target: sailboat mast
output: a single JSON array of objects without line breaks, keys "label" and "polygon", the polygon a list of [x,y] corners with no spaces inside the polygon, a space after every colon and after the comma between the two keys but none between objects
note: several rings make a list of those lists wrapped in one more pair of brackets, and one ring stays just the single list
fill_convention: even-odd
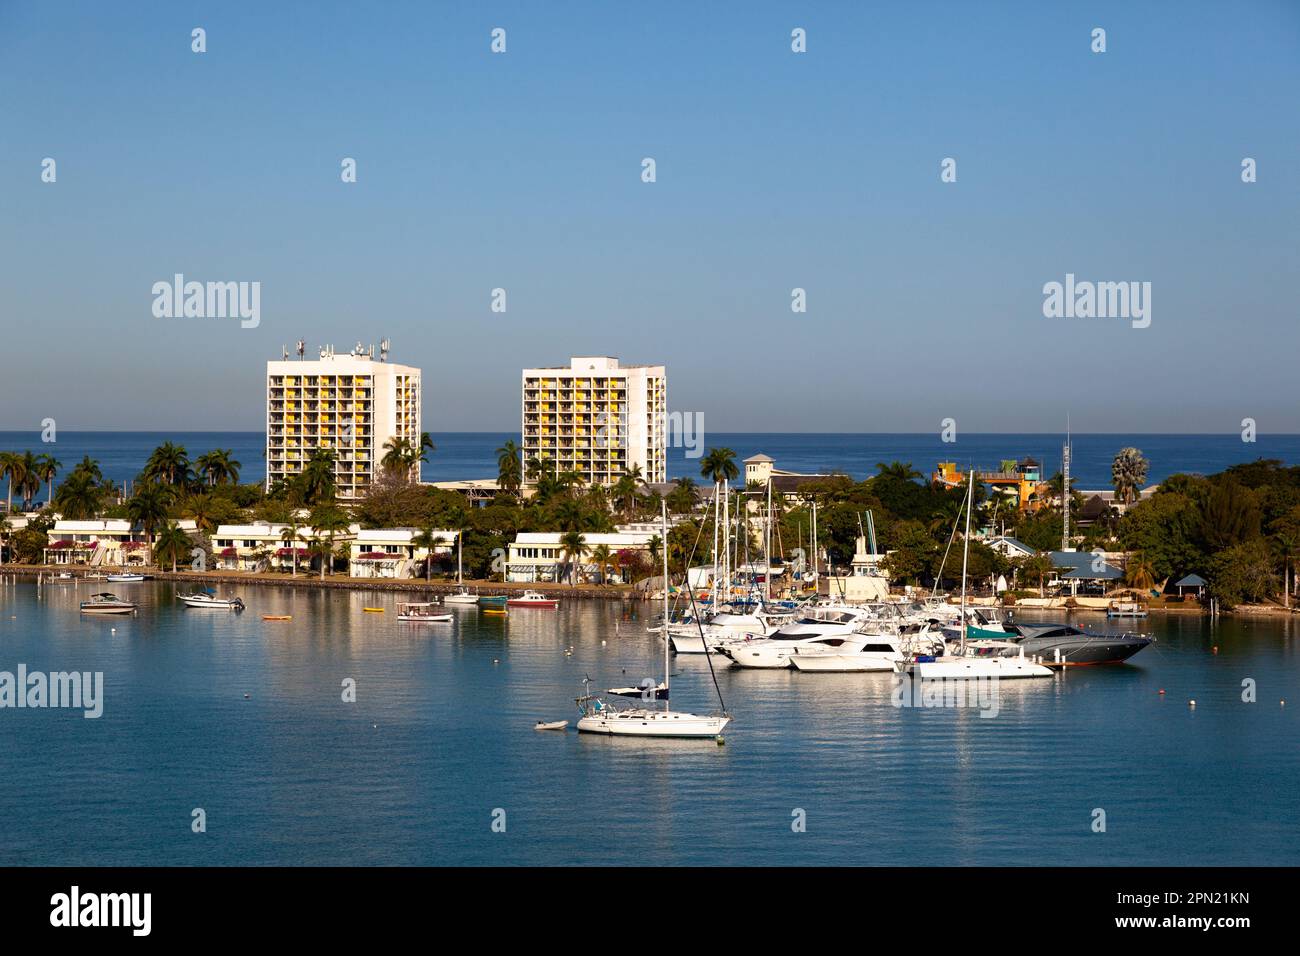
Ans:
[{"label": "sailboat mast", "polygon": [[463,528],[457,532],[457,580],[458,586],[463,584],[463,577],[462,550],[464,529]]},{"label": "sailboat mast", "polygon": [[771,539],[772,517],[772,488],[770,475],[767,484],[767,518],[766,522],[764,555],[765,561],[765,597],[770,601],[772,597],[771,580]]},{"label": "sailboat mast", "polygon": [[969,545],[971,512],[973,508],[973,490],[975,478],[973,464],[970,468],[968,499],[967,507],[962,569],[961,616],[960,621],[961,630],[960,649],[960,656],[964,656],[965,651],[967,627],[966,608],[966,588]]},{"label": "sailboat mast", "polygon": [[[664,649],[664,675],[665,695],[664,708],[667,712],[670,707],[669,693],[670,677],[669,636],[669,603],[668,599],[669,577],[668,546],[668,525],[666,511],[666,502],[661,500],[661,531],[664,581],[663,586],[663,623],[662,630]],[[688,567],[686,585],[689,589],[689,569]]]}]

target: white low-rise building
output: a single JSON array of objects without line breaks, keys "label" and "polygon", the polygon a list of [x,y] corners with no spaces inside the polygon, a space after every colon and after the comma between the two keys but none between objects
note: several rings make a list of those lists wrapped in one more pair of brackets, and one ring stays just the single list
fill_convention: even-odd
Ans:
[{"label": "white low-rise building", "polygon": [[301,527],[291,543],[282,533],[291,525],[259,521],[242,525],[220,525],[212,537],[214,570],[261,570],[292,566],[294,549],[298,551],[299,568],[308,567],[310,563],[309,546],[312,540],[310,528]]},{"label": "white low-rise building", "polygon": [[[506,573],[506,581],[525,583],[567,581],[571,563],[576,563],[577,580],[599,580],[600,569],[591,559],[591,553],[602,545],[608,548],[613,559],[623,551],[648,556],[651,541],[660,535],[657,529],[629,532],[603,533],[583,533],[584,545],[582,556],[575,558],[566,554],[561,542],[563,535],[558,532],[528,532],[518,534],[508,550]],[[614,563],[605,569],[610,581],[620,581],[621,577]]]},{"label": "white low-rise building", "polygon": [[[423,534],[417,528],[365,529],[356,528],[350,542],[350,575],[355,578],[411,578],[425,575],[425,563],[430,553],[430,548],[415,544],[415,539]],[[434,530],[432,534],[435,542],[433,549],[434,559],[454,553],[459,532],[448,530]]]},{"label": "white low-rise building", "polygon": [[[44,551],[44,561],[48,564],[82,564],[90,566],[120,566],[130,564],[144,565],[150,563],[149,536],[141,526],[124,519],[64,520],[58,519],[48,533],[48,543]],[[192,535],[196,530],[196,523],[190,519],[183,519],[176,522],[182,531]],[[155,536],[162,526],[153,528]]]}]

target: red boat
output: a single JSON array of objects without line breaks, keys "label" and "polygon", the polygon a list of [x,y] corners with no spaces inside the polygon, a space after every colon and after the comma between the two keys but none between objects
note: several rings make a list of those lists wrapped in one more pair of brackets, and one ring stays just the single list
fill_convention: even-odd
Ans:
[{"label": "red boat", "polygon": [[557,599],[548,598],[540,592],[530,590],[524,592],[521,596],[507,600],[508,606],[523,607],[556,608],[559,603]]}]

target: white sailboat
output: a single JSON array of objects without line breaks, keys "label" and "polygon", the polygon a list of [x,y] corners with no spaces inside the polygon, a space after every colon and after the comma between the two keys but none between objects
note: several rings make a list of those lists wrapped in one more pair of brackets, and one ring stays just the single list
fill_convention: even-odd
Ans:
[{"label": "white sailboat", "polygon": [[477,605],[479,596],[463,585],[462,560],[462,545],[464,530],[457,531],[457,591],[444,597],[443,603],[447,605],[462,605],[466,606]]},{"label": "white sailboat", "polygon": [[[973,506],[974,469],[971,468],[966,509],[966,532],[964,541],[960,619],[960,637],[957,653],[932,660],[919,660],[910,664],[911,673],[922,680],[1001,679],[1012,679],[1053,676],[1052,670],[1025,657],[1022,647],[1018,656],[1009,657],[995,656],[974,656],[967,653],[967,630],[971,626],[967,615],[966,590],[969,548],[971,511]],[[899,670],[909,669],[909,661],[899,661]]]},{"label": "white sailboat", "polygon": [[[724,713],[715,715],[701,715],[671,710],[669,702],[670,660],[668,634],[663,636],[664,650],[664,680],[661,684],[645,690],[645,707],[621,708],[612,706],[599,697],[590,694],[589,679],[584,682],[587,693],[576,700],[583,715],[576,723],[579,732],[623,736],[677,738],[717,738],[732,719]],[[668,548],[663,547],[664,589],[664,616],[668,616]],[[661,505],[662,541],[668,542],[668,528],[665,505]],[[664,701],[663,710],[655,709],[652,705],[657,698]]]}]

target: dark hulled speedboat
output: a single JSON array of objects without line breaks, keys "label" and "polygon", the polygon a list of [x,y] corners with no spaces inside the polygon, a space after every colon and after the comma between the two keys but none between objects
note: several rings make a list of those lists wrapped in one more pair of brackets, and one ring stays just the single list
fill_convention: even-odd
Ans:
[{"label": "dark hulled speedboat", "polygon": [[1039,659],[1047,666],[1068,666],[1121,663],[1152,643],[1152,638],[1131,634],[1094,634],[1068,624],[1042,624],[1020,623],[1013,626],[1014,634],[1006,638],[1016,645],[1002,650],[1002,656],[1018,656],[1022,649],[1026,657]]}]

